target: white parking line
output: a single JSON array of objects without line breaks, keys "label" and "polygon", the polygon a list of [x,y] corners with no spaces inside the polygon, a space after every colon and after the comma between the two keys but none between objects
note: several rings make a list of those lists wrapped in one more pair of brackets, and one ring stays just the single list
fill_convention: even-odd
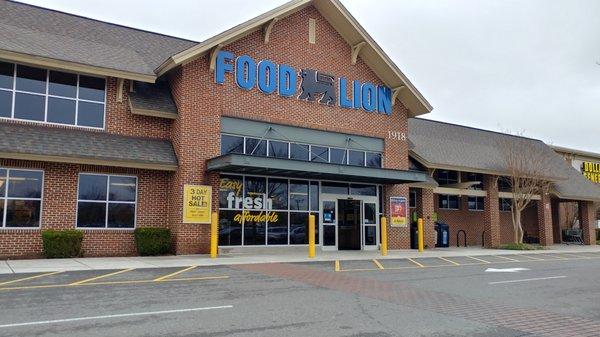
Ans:
[{"label": "white parking line", "polygon": [[559,279],[565,278],[568,276],[554,276],[550,277],[533,278],[525,279],[514,280],[502,281],[490,282],[487,284],[492,285],[498,284],[513,283],[521,282],[536,281],[542,280]]},{"label": "white parking line", "polygon": [[54,320],[38,321],[18,323],[0,325],[0,328],[11,328],[16,327],[51,324],[71,322],[79,321],[94,320],[107,319],[127,317],[138,316],[155,315],[168,314],[189,312],[210,310],[232,308],[234,307],[231,305],[227,305],[225,306],[203,307],[183,309],[166,310],[162,311],[142,312],[108,315],[97,316],[81,317],[62,319]]}]

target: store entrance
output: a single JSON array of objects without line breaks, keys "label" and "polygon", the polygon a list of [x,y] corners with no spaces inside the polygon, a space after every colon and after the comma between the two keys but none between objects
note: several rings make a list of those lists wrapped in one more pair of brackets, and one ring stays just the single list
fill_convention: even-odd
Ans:
[{"label": "store entrance", "polygon": [[339,250],[361,250],[361,201],[359,200],[338,199],[339,210],[338,231],[338,237],[339,241],[338,246]]}]

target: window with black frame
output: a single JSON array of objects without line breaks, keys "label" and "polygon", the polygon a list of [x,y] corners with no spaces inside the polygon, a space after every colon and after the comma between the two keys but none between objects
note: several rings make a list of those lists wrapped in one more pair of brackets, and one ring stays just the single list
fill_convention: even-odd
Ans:
[{"label": "window with black frame", "polygon": [[5,118],[68,125],[96,128],[104,128],[105,112],[106,80],[102,78],[57,71],[10,63],[0,62],[0,118]]},{"label": "window with black frame", "polygon": [[91,174],[83,173],[79,175],[77,210],[77,228],[110,228],[133,229],[135,226],[137,195],[137,177],[133,176],[108,175],[104,174]]},{"label": "window with black frame", "polygon": [[38,170],[28,170],[0,168],[0,217],[0,227],[13,228],[36,228],[40,227],[41,208],[43,183],[43,172]]},{"label": "window with black frame", "polygon": [[438,195],[438,207],[439,209],[452,210],[457,210],[461,207],[459,207],[460,203],[460,197],[456,195],[447,195],[442,194]]},{"label": "window with black frame", "polygon": [[511,211],[512,203],[512,199],[508,198],[499,198],[499,210],[503,212],[509,212]]},{"label": "window with black frame", "polygon": [[484,197],[473,196],[469,196],[467,201],[468,205],[468,210],[473,211],[483,211],[484,209]]}]

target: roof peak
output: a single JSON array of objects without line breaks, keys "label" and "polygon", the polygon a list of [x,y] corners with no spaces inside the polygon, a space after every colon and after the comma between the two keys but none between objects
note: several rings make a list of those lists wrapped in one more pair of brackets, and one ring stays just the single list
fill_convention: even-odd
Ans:
[{"label": "roof peak", "polygon": [[78,18],[118,27],[133,30],[140,32],[156,35],[164,37],[171,38],[183,41],[195,43],[200,43],[200,41],[193,40],[171,35],[148,30],[125,25],[113,22],[106,21],[89,17],[83,15],[71,13],[56,9],[41,6],[23,2],[15,0],[4,0],[14,4],[31,7],[36,9],[48,11],[64,15]]}]

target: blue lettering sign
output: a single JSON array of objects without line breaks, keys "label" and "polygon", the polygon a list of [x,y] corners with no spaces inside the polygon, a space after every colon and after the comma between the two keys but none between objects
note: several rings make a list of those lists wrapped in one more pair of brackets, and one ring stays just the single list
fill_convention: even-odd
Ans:
[{"label": "blue lettering sign", "polygon": [[[347,92],[347,82],[346,78],[340,76],[339,81],[339,103],[341,107],[348,108],[353,108],[351,99],[348,99]],[[350,97],[354,96],[353,95],[353,91],[350,92]]]},{"label": "blue lettering sign", "polygon": [[375,86],[371,83],[364,83],[362,86],[362,93],[361,91],[362,99],[362,108],[368,112],[371,112],[375,110],[376,102],[376,90]]},{"label": "blue lettering sign", "polygon": [[391,115],[392,111],[392,103],[391,98],[392,96],[391,89],[387,87],[383,86],[378,86],[377,89],[377,98],[378,106],[377,111],[384,114]]},{"label": "blue lettering sign", "polygon": [[236,60],[236,70],[235,68],[236,76],[236,81],[239,87],[243,89],[248,90],[255,86],[256,80],[256,64],[254,60],[250,56],[246,55],[241,55]]},{"label": "blue lettering sign", "polygon": [[258,86],[261,91],[266,94],[270,94],[274,92],[277,84],[276,79],[277,70],[276,65],[272,62],[268,60],[261,60],[258,65]]},{"label": "blue lettering sign", "polygon": [[354,94],[353,101],[353,107],[356,109],[360,109],[361,107],[361,84],[359,81],[355,80],[353,82],[353,96]]},{"label": "blue lettering sign", "polygon": [[219,84],[223,84],[225,80],[225,73],[233,73],[233,65],[231,62],[234,57],[233,53],[225,51],[220,51],[217,55],[216,59],[215,70],[215,82]]},{"label": "blue lettering sign", "polygon": [[216,55],[215,66],[215,83],[224,84],[227,73],[234,74],[237,85],[244,90],[250,90],[255,87],[265,94],[271,94],[277,91],[280,96],[285,97],[296,96],[299,74],[302,75],[301,91],[297,98],[309,101],[317,101],[323,104],[345,108],[363,109],[368,112],[376,111],[383,114],[392,115],[392,94],[391,89],[385,86],[378,86],[369,82],[362,83],[354,79],[351,84],[345,77],[338,77],[336,89],[336,76],[328,73],[306,68],[296,69],[286,64],[279,65],[269,60],[262,60],[258,63],[248,55],[241,55],[234,60],[234,54],[226,51],[221,51]]},{"label": "blue lettering sign", "polygon": [[279,81],[278,85],[279,95],[286,97],[294,96],[296,92],[297,78],[296,71],[290,66],[282,63],[279,67],[279,72],[278,76]]}]

